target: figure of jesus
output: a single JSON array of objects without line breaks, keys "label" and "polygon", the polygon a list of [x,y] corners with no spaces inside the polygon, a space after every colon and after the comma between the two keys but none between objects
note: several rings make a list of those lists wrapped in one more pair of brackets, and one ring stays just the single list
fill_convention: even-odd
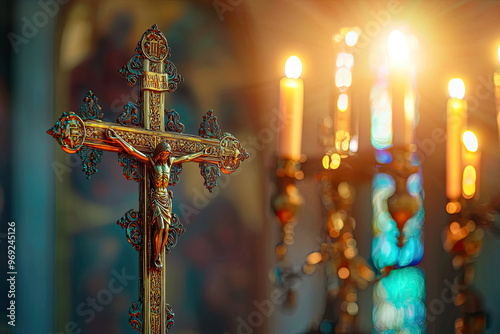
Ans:
[{"label": "figure of jesus", "polygon": [[171,148],[169,144],[165,142],[160,142],[156,147],[152,155],[147,155],[141,152],[127,142],[116,133],[112,128],[107,129],[107,136],[116,143],[120,145],[126,153],[130,155],[149,166],[150,174],[151,187],[150,208],[152,216],[152,225],[153,237],[152,241],[153,255],[152,259],[155,266],[159,269],[163,266],[160,255],[166,244],[168,239],[168,233],[172,211],[172,197],[171,192],[167,190],[170,176],[170,170],[172,165],[190,161],[196,158],[209,153],[209,147],[202,151],[178,157],[171,157]]}]

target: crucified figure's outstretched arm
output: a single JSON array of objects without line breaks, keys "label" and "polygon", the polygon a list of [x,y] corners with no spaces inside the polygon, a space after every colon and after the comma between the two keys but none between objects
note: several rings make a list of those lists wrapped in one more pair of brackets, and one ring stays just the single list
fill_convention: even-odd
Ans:
[{"label": "crucified figure's outstretched arm", "polygon": [[127,142],[115,132],[112,128],[108,128],[107,132],[107,136],[112,140],[120,145],[124,150],[127,153],[141,161],[141,162],[146,163],[150,162],[150,158],[146,155],[135,148]]},{"label": "crucified figure's outstretched arm", "polygon": [[203,155],[207,155],[209,154],[211,149],[210,147],[206,147],[205,149],[199,152],[194,153],[178,157],[172,158],[172,164],[177,164],[186,162],[191,161],[196,158]]}]

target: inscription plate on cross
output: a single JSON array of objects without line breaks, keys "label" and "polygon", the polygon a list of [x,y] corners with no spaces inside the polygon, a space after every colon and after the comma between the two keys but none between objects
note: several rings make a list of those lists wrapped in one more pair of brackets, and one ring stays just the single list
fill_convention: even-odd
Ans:
[{"label": "inscription plate on cross", "polygon": [[67,153],[76,153],[82,158],[82,169],[89,179],[96,171],[104,151],[116,152],[125,178],[139,183],[139,210],[131,209],[116,223],[125,230],[126,238],[139,253],[139,297],[137,302],[133,303],[129,311],[131,325],[140,332],[150,334],[163,333],[173,326],[173,310],[166,302],[165,280],[166,274],[165,257],[176,245],[178,236],[185,231],[178,217],[172,210],[172,193],[166,186],[173,186],[179,181],[183,163],[191,161],[198,163],[205,187],[210,191],[214,190],[221,172],[228,174],[234,172],[249,155],[236,138],[229,133],[222,133],[212,109],[203,117],[198,136],[185,134],[177,112],[165,108],[165,94],[174,92],[183,80],[173,63],[168,60],[170,53],[166,38],[154,24],[143,35],[136,48],[136,53],[120,71],[130,86],[139,85],[140,91],[137,101],[125,103],[123,112],[114,123],[102,121],[103,114],[96,97],[90,90],[84,99],[84,103],[77,112],[64,112],[52,128],[47,131]]}]

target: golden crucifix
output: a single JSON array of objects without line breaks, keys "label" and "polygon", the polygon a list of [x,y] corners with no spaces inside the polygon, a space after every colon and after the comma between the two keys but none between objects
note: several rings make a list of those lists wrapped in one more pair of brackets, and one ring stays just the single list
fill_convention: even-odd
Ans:
[{"label": "golden crucifix", "polygon": [[140,332],[146,334],[164,333],[173,326],[173,310],[166,302],[165,257],[177,243],[177,237],[185,231],[176,214],[172,212],[172,192],[167,189],[168,185],[174,186],[179,180],[183,162],[193,161],[199,163],[205,186],[211,192],[216,185],[221,171],[227,174],[234,172],[248,155],[237,139],[229,133],[222,133],[211,109],[203,118],[198,136],[182,134],[184,127],[179,121],[179,115],[173,110],[166,110],[164,104],[166,92],[174,92],[182,79],[172,62],[166,59],[171,54],[165,37],[154,24],[143,35],[136,49],[136,53],[120,71],[130,86],[140,84],[140,92],[137,101],[125,103],[124,112],[116,119],[117,124],[101,121],[103,115],[96,96],[89,91],[77,113],[65,112],[48,132],[57,140],[63,150],[69,153],[78,153],[82,160],[83,170],[89,179],[97,170],[103,151],[117,152],[124,176],[129,180],[133,179],[139,183],[139,210],[130,210],[117,222],[125,231],[128,240],[139,253],[139,298],[137,303],[133,303],[129,311],[131,325]]}]

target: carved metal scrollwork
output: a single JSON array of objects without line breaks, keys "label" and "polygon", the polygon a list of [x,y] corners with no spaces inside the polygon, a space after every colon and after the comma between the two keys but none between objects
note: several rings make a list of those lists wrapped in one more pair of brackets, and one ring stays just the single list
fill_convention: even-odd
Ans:
[{"label": "carved metal scrollwork", "polygon": [[82,170],[86,175],[87,179],[90,179],[92,175],[98,171],[97,168],[102,159],[103,150],[97,149],[92,149],[86,146],[84,146],[77,152],[80,157],[82,161]]},{"label": "carved metal scrollwork", "polygon": [[217,118],[217,117],[213,115],[213,111],[211,108],[207,113],[207,114],[203,116],[203,120],[201,124],[200,123],[199,135],[205,138],[219,138],[221,134],[221,130],[218,123]]},{"label": "carved metal scrollwork", "polygon": [[143,324],[143,304],[142,299],[137,302],[138,303],[133,303],[129,310],[129,324],[135,329],[140,332],[142,332]]},{"label": "carved metal scrollwork", "polygon": [[139,212],[131,208],[120,220],[117,221],[118,226],[119,225],[125,230],[127,238],[130,244],[132,244],[135,250],[138,251],[141,249],[142,238],[141,221],[139,217]]},{"label": "carved metal scrollwork", "polygon": [[213,190],[217,185],[217,181],[221,175],[219,167],[217,165],[212,163],[203,162],[199,164],[201,175],[203,176],[204,180],[204,185],[211,193]]},{"label": "carved metal scrollwork", "polygon": [[122,76],[122,77],[126,79],[129,86],[134,86],[139,78],[143,75],[143,69],[142,58],[141,54],[135,54],[129,61],[129,62],[120,69],[119,72]]},{"label": "carved metal scrollwork", "polygon": [[171,110],[165,110],[165,116],[166,123],[165,127],[166,131],[182,133],[184,130],[184,126],[180,121],[180,117],[178,113],[173,109]]},{"label": "carved metal scrollwork", "polygon": [[130,125],[143,126],[143,114],[141,110],[142,103],[127,102],[123,108],[124,111],[116,120],[117,123],[123,125]]},{"label": "carved metal scrollwork", "polygon": [[143,176],[142,173],[142,169],[139,163],[136,159],[129,155],[124,153],[120,153],[118,159],[119,164],[123,169],[123,173],[124,177],[128,180],[134,180],[137,182],[141,181]]},{"label": "carved metal scrollwork", "polygon": [[174,325],[174,317],[175,315],[172,308],[170,304],[166,304],[165,306],[166,314],[167,314],[166,321],[166,329],[167,331],[173,327]]},{"label": "carved metal scrollwork", "polygon": [[172,249],[176,246],[178,237],[185,232],[185,229],[179,219],[175,212],[172,216],[169,229],[167,244],[165,245],[166,253],[170,253]]},{"label": "carved metal scrollwork", "polygon": [[88,91],[84,99],[83,98],[84,104],[78,109],[78,115],[84,120],[102,120],[103,114],[100,107],[98,103],[98,99],[92,91]]},{"label": "carved metal scrollwork", "polygon": [[181,75],[177,73],[177,70],[175,66],[171,61],[165,59],[164,64],[164,71],[168,76],[168,92],[174,92],[177,88],[179,84],[184,82],[184,78]]}]

